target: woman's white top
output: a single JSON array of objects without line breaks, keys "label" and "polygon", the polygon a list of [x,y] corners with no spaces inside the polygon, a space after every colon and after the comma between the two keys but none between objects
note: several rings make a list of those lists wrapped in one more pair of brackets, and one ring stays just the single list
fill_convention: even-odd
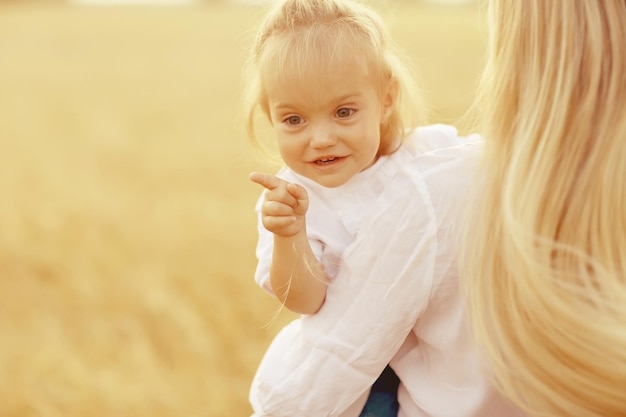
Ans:
[{"label": "woman's white top", "polygon": [[391,365],[401,380],[398,396],[400,407],[398,417],[515,417],[524,415],[510,405],[489,384],[488,375],[475,351],[464,315],[455,260],[461,243],[460,235],[465,221],[464,211],[481,145],[478,139],[457,138],[456,131],[451,129],[443,147],[419,154],[399,168],[378,199],[369,207],[353,242],[342,254],[336,278],[328,287],[325,303],[316,314],[302,316],[281,330],[268,349],[252,382],[250,398],[255,417],[313,417],[358,416],[371,386],[387,364]]}]

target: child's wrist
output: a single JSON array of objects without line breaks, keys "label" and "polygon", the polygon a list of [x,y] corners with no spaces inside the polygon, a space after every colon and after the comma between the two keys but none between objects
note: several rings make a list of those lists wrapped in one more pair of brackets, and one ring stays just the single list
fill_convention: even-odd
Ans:
[{"label": "child's wrist", "polygon": [[308,238],[306,234],[306,229],[302,230],[290,235],[284,235],[274,234],[275,241],[276,240],[281,240],[288,241],[286,240],[296,241],[302,239],[308,240]]}]

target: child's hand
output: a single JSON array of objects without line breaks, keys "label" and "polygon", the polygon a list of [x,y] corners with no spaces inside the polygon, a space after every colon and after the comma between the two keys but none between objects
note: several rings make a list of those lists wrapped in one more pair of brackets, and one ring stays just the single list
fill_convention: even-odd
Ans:
[{"label": "child's hand", "polygon": [[262,173],[254,172],[249,175],[250,180],[266,188],[265,199],[262,208],[262,221],[265,228],[269,231],[277,235],[284,237],[290,237],[305,232],[305,215],[309,205],[308,195],[306,191],[302,186],[287,182],[273,175]]}]

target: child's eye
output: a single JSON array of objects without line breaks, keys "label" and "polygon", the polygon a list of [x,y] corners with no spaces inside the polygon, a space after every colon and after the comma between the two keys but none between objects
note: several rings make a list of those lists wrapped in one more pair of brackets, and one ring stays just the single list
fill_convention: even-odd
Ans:
[{"label": "child's eye", "polygon": [[337,117],[341,118],[345,118],[350,116],[354,114],[355,110],[350,108],[341,108],[337,110],[336,115]]},{"label": "child's eye", "polygon": [[302,123],[302,119],[301,117],[296,115],[294,115],[287,117],[283,122],[289,125],[298,125]]}]

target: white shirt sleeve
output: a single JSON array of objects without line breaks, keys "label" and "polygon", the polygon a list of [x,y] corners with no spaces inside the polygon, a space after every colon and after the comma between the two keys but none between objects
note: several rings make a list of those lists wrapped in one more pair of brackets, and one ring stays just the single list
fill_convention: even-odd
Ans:
[{"label": "white shirt sleeve", "polygon": [[[436,178],[448,178],[452,175],[467,176],[474,164],[466,162],[462,145],[457,151],[452,147],[439,154],[435,151],[419,156],[397,175],[380,198],[373,216],[364,223],[354,244],[346,250],[337,279],[328,289],[325,303],[318,313],[295,321],[280,332],[266,353],[252,383],[250,398],[256,417],[308,417],[339,416],[366,392],[399,349],[416,324],[418,319],[428,307],[432,288],[444,278],[436,275],[448,270],[436,264],[451,251],[439,239],[441,227],[447,228],[447,218],[438,218],[441,207],[434,206],[432,193],[464,194],[467,184],[463,180],[458,189],[440,190]],[[455,204],[456,199],[437,198],[438,203]],[[445,259],[446,265],[454,261]]]},{"label": "white shirt sleeve", "polygon": [[257,215],[257,227],[258,239],[256,249],[257,265],[254,276],[255,282],[270,294],[274,294],[270,284],[270,269],[273,250],[273,234],[267,230],[265,228],[262,223],[261,214],[261,206],[264,200],[264,194],[262,194],[257,201],[255,208]]}]

